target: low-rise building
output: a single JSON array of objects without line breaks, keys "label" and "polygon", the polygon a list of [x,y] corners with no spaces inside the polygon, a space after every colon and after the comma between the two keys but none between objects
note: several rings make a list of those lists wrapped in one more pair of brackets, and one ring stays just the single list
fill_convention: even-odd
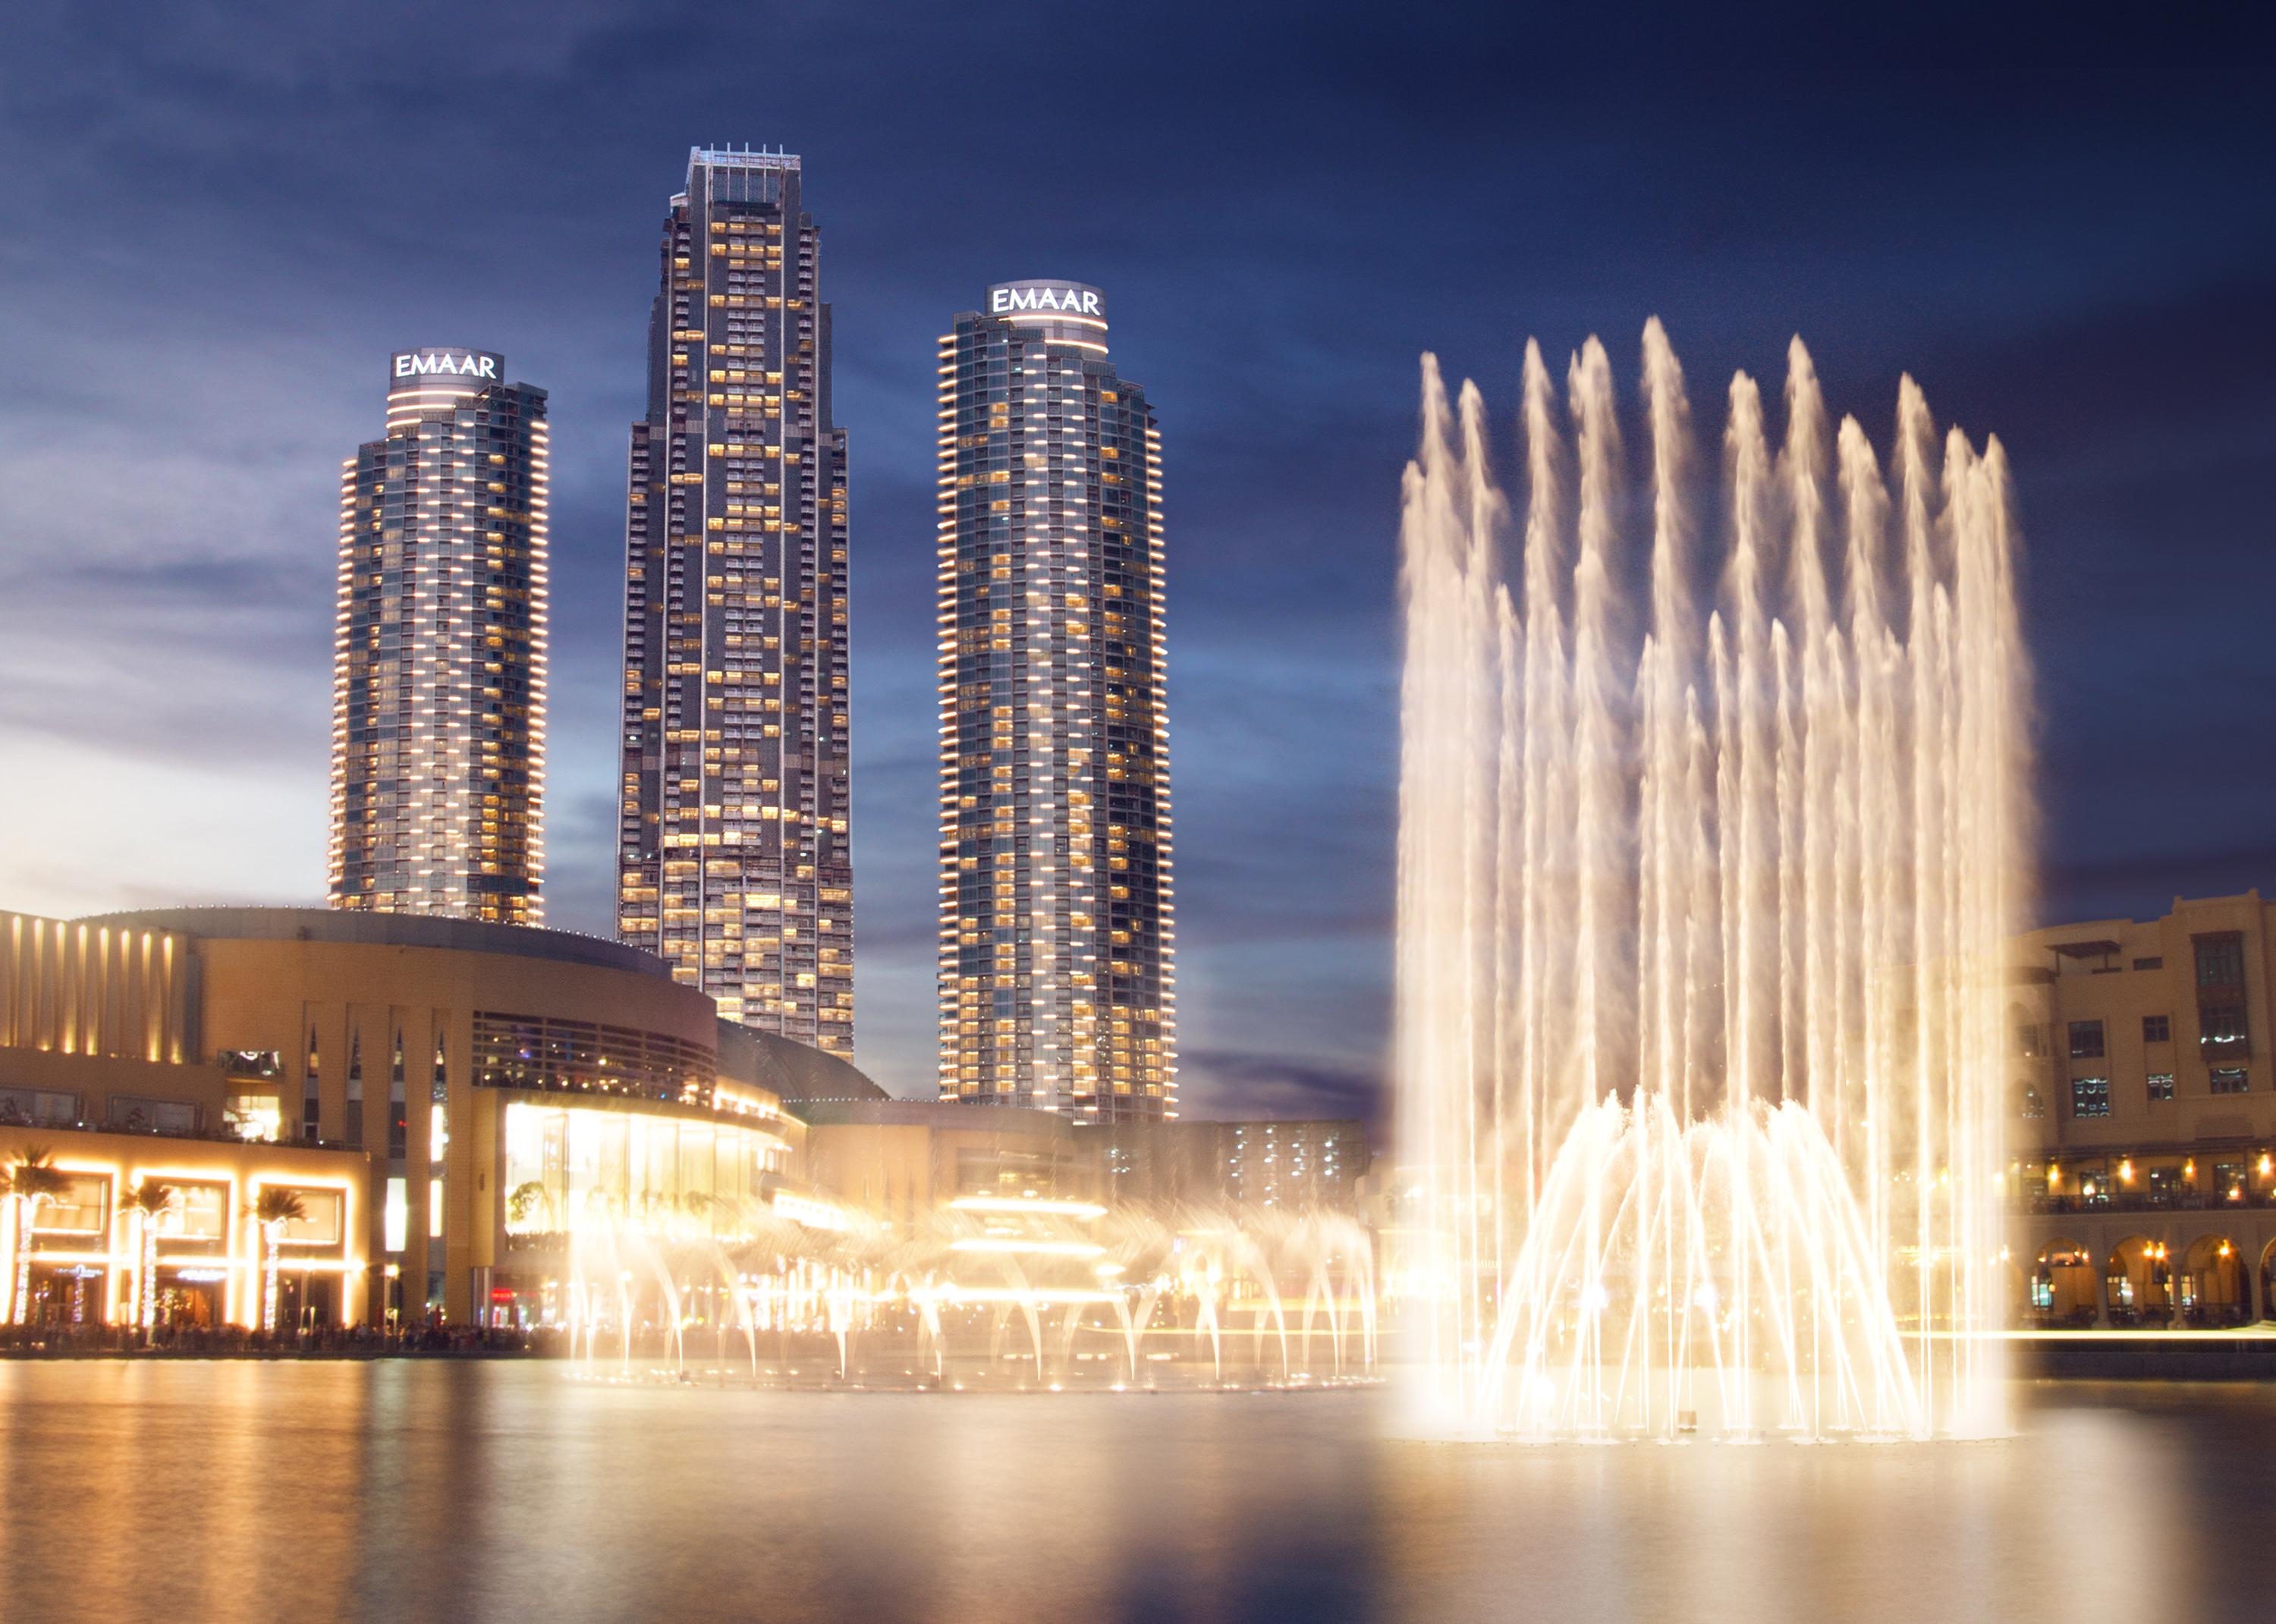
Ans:
[{"label": "low-rise building", "polygon": [[1360,1183],[1371,1164],[1365,1124],[1351,1119],[1257,1119],[1217,1120],[1182,1119],[1170,1121],[1116,1121],[1082,1128],[1080,1137],[1099,1159],[1103,1189],[1111,1202],[1278,1209],[1294,1211],[1315,1207],[1356,1212],[1361,1203]]},{"label": "low-rise building", "polygon": [[2272,1017],[2271,950],[2276,910],[2257,894],[2177,901],[2155,921],[2107,920],[2045,929],[2019,939],[2009,1006],[2014,1072],[2010,1176],[2022,1211],[2017,1239],[2031,1317],[2046,1324],[2234,1324],[2276,1314],[2276,1069],[2268,1052]]}]

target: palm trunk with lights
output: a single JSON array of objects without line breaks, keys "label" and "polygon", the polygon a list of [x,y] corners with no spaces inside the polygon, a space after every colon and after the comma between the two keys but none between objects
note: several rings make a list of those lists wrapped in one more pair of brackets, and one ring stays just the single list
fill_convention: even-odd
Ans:
[{"label": "palm trunk with lights", "polygon": [[146,1210],[141,1217],[141,1252],[138,1298],[138,1317],[146,1347],[154,1340],[156,1313],[156,1295],[157,1254],[157,1216]]},{"label": "palm trunk with lights", "polygon": [[8,1203],[11,1219],[10,1233],[10,1267],[8,1271],[9,1294],[6,1314],[7,1324],[19,1324],[24,1323],[23,1308],[28,1272],[28,1252],[25,1233],[27,1220],[24,1203],[20,1197],[11,1196]]},{"label": "palm trunk with lights", "polygon": [[42,1198],[35,1195],[27,1200],[22,1196],[16,1197],[16,1222],[14,1236],[15,1263],[11,1314],[11,1323],[19,1325],[27,1324],[30,1296],[31,1234],[34,1215]]},{"label": "palm trunk with lights", "polygon": [[276,1327],[279,1293],[280,1256],[278,1232],[281,1226],[276,1223],[262,1225],[264,1245],[264,1277],[262,1324],[264,1332],[273,1334]]}]

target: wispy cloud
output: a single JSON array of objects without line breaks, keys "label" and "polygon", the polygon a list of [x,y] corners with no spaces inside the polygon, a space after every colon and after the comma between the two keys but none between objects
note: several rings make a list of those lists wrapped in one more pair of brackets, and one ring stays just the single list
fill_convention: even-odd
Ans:
[{"label": "wispy cloud", "polygon": [[[2188,64],[2146,44],[2118,72],[1990,17],[1970,18],[1971,61],[2029,63],[1984,89],[1890,19],[1825,11],[1774,41],[1738,40],[1706,13],[1615,44],[1593,12],[1409,13],[1353,5],[1154,6],[1086,19],[1088,48],[1142,118],[1038,94],[1013,126],[941,139],[942,85],[1043,83],[1063,30],[980,29],[952,8],[413,1],[390,9],[380,49],[368,14],[259,1],[227,7],[44,7],[11,19],[0,113],[0,210],[26,225],[0,246],[0,906],[72,911],[180,898],[310,899],[321,893],[337,469],[380,424],[381,358],[402,342],[478,342],[552,393],[556,481],[550,914],[561,924],[609,929],[625,432],[640,403],[658,223],[693,142],[763,140],[803,151],[836,317],[836,414],[853,433],[857,952],[861,1056],[897,1087],[924,1093],[933,1069],[932,339],[988,281],[1047,269],[1108,288],[1117,360],[1157,401],[1167,447],[1171,676],[1187,1097],[1197,1105],[1361,1109],[1379,1081],[1388,1021],[1396,725],[1395,509],[1422,348],[1484,383],[1507,448],[1524,335],[1560,351],[1597,330],[1619,351],[1659,311],[1698,379],[1776,367],[1789,332],[1808,334],[1837,406],[1885,424],[1900,368],[1918,369],[1940,414],[2008,437],[2030,543],[2029,608],[2043,672],[2049,907],[2143,911],[2179,889],[2242,884],[2265,868],[2276,681],[2262,625],[2276,578],[2265,535],[2265,448],[2276,427],[2276,222],[2255,208],[2272,115],[2245,59]],[[781,65],[755,103],[751,64]]]}]

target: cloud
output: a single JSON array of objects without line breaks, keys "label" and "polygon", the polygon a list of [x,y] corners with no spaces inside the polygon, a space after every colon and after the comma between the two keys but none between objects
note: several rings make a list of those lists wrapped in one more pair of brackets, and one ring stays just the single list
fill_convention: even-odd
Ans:
[{"label": "cloud", "polygon": [[1238,1050],[1208,1050],[1186,1053],[1180,1057],[1180,1090],[1187,1103],[1186,1115],[1202,1119],[1254,1116],[1354,1119],[1377,1124],[1387,1093],[1380,1068],[1354,1061]]},{"label": "cloud", "polygon": [[[321,894],[337,469],[381,424],[381,358],[402,342],[475,341],[551,393],[555,456],[550,916],[605,931],[611,896],[626,428],[640,406],[658,222],[695,141],[772,141],[802,152],[835,318],[835,411],[853,436],[854,726],[859,1038],[864,1063],[921,1096],[932,1075],[932,340],[990,280],[1070,271],[1109,290],[1116,361],[1150,391],[1166,443],[1172,733],[1189,1099],[1358,1101],[1377,1074],[1389,1013],[1397,725],[1396,504],[1423,348],[1485,387],[1506,467],[1524,335],[1559,355],[1594,331],[1627,358],[1648,313],[1669,321],[1702,405],[1734,367],[1774,373],[1790,332],[1808,335],[1833,399],[1884,436],[1900,369],[1916,368],[1942,416],[2002,434],[2016,458],[2044,712],[2048,908],[2143,911],[2181,890],[2236,887],[2265,865],[2276,681],[2261,623],[2276,583],[2265,520],[2265,448],[2276,427],[2276,226],[2255,197],[2272,118],[2250,56],[2136,29],[2120,62],[1971,12],[1969,66],[1954,66],[1932,21],[1816,8],[1778,27],[1520,9],[1456,19],[1339,4],[1144,8],[1089,19],[1086,47],[1142,118],[1038,95],[1014,124],[942,140],[942,85],[1041,83],[1065,54],[1063,28],[986,27],[938,7],[408,2],[375,50],[368,16],[257,2],[231,7],[47,7],[11,21],[0,209],[38,224],[0,247],[0,906],[80,910],[163,899]],[[755,104],[750,64],[781,64]]]}]

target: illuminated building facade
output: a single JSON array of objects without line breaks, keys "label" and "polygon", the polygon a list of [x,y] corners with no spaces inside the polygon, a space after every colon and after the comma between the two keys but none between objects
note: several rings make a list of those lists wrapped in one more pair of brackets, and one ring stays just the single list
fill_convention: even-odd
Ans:
[{"label": "illuminated building facade", "polygon": [[664,958],[679,980],[714,996],[725,1017],[847,1057],[853,1051],[853,930],[849,818],[846,436],[831,415],[831,307],[818,300],[820,232],[800,206],[800,160],[785,154],[697,149],[664,225],[661,281],[650,319],[649,409],[630,436],[620,798],[618,936]]},{"label": "illuminated building facade", "polygon": [[[0,1127],[49,1146],[74,1177],[103,1170],[118,1193],[142,1171],[227,1165],[231,1195],[198,1221],[222,1223],[225,1251],[262,1180],[324,1190],[323,1267],[308,1264],[315,1286],[288,1287],[285,1323],[408,1322],[436,1313],[454,1323],[559,1323],[571,1231],[580,1226],[709,1226],[727,1241],[772,1216],[835,1211],[801,1182],[805,1128],[785,1102],[882,1099],[882,1091],[840,1058],[721,1019],[710,998],[677,982],[653,955],[594,937],[440,917],[309,909],[197,908],[64,922],[0,914]],[[72,1275],[72,1312],[117,1321],[129,1298]],[[212,1323],[254,1324],[244,1279],[208,1304]],[[124,1231],[87,1229],[81,1213],[67,1251],[124,1248]],[[225,1132],[246,1142],[213,1164]],[[113,1265],[74,1256],[59,1263],[101,1271]]]},{"label": "illuminated building facade", "polygon": [[[260,1108],[265,1085],[241,1081],[223,1058],[201,1057],[193,940],[177,929],[64,921],[0,912],[0,1176],[34,1157],[51,1170],[53,1188],[37,1200],[0,1199],[0,1325],[140,1324],[168,1333],[262,1323],[269,1237],[257,1217],[262,1190],[285,1188],[300,1199],[300,1216],[276,1226],[278,1324],[342,1324],[362,1317],[364,1255],[357,1231],[368,1180],[367,1157],[338,1148],[261,1143],[224,1136],[224,1128],[257,1136],[276,1114]],[[145,1210],[128,1200],[140,1188],[165,1195]]]},{"label": "illuminated building facade", "polygon": [[2257,894],[2176,900],[2172,912],[2154,921],[2108,920],[2043,929],[2019,939],[2009,979],[2012,1189],[2021,1210],[2015,1256],[2026,1322],[2056,1325],[2211,1327],[2276,1317],[2276,1074],[2270,1047],[2276,999],[2276,907]]},{"label": "illuminated building facade", "polygon": [[1143,388],[1121,379],[1108,359],[1104,296],[1081,284],[1021,280],[989,288],[985,311],[962,313],[939,345],[937,563],[940,751],[939,1097],[943,1100],[1037,1106],[1096,1121],[1175,1116],[1173,930],[1159,436]]},{"label": "illuminated building facade", "polygon": [[448,915],[525,925],[541,922],[549,487],[545,391],[505,382],[503,358],[490,353],[429,346],[390,357],[385,435],[343,463],[334,678],[330,896],[334,907]]},{"label": "illuminated building facade", "polygon": [[1361,1188],[1372,1160],[1365,1125],[1355,1119],[1271,1119],[1212,1120],[1186,1119],[1172,1122],[1128,1121],[1105,1124],[1081,1135],[1099,1162],[1106,1197],[1117,1204],[1134,1202],[1158,1206],[1205,1205],[1231,1209],[1271,1208],[1294,1213],[1320,1208],[1354,1213],[1362,1205]]}]

